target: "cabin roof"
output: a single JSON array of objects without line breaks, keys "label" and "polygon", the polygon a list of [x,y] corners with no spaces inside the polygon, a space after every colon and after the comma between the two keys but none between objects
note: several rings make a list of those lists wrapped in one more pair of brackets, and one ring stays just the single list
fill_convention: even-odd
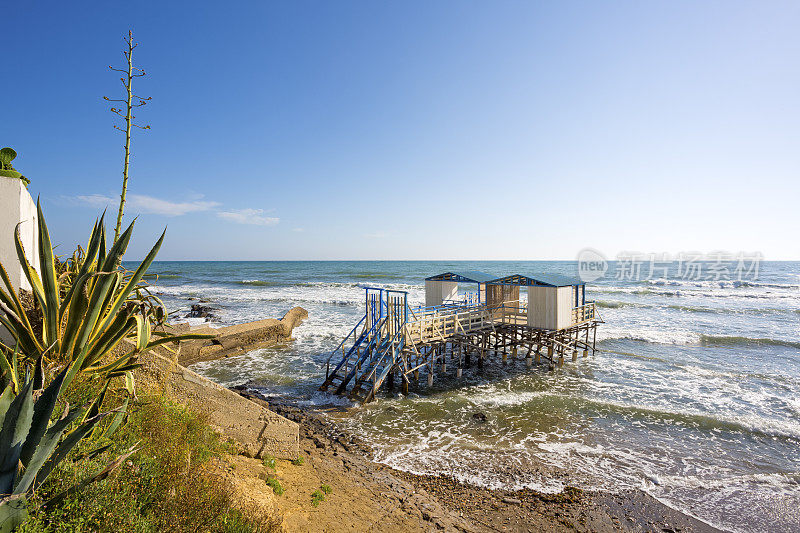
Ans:
[{"label": "cabin roof", "polygon": [[545,286],[556,287],[582,285],[586,283],[578,278],[559,274],[541,273],[536,273],[528,276],[517,274],[510,275],[502,278],[498,278],[490,281],[490,284],[503,285],[536,286]]},{"label": "cabin roof", "polygon": [[485,283],[496,279],[497,277],[480,271],[463,271],[461,272],[447,272],[426,278],[426,281],[451,281],[462,282]]}]

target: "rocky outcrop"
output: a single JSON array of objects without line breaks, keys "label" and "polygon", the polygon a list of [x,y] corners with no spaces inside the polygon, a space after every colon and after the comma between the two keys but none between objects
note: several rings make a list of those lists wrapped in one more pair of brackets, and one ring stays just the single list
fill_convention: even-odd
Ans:
[{"label": "rocky outcrop", "polygon": [[290,339],[293,329],[302,323],[308,315],[307,311],[300,307],[295,307],[285,314],[282,319],[268,319],[220,328],[201,327],[191,329],[192,333],[214,334],[215,338],[204,340],[186,341],[182,343],[178,361],[181,365],[188,366],[197,362],[213,360],[240,354],[255,349]]}]

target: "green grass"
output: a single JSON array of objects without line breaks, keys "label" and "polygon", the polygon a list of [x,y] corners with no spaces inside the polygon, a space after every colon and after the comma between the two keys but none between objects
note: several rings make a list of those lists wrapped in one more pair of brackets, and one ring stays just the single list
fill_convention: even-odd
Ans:
[{"label": "green grass", "polygon": [[292,464],[296,466],[302,466],[304,463],[304,458],[301,456],[299,456],[299,457],[291,461]]},{"label": "green grass", "polygon": [[283,495],[285,491],[278,479],[273,477],[271,477],[266,480],[266,484],[271,487],[275,495],[279,496]]},{"label": "green grass", "polygon": [[[241,533],[275,531],[277,526],[254,510],[238,508],[234,503],[232,486],[222,475],[223,467],[219,457],[233,451],[233,447],[210,428],[203,418],[181,406],[156,396],[141,399],[131,404],[127,422],[109,439],[101,437],[84,440],[54,471],[31,501],[30,518],[16,531],[20,533],[61,532],[122,532],[153,533],[168,531],[179,533],[201,531],[225,533]],[[101,470],[118,456],[136,444],[138,450],[108,477],[68,496],[53,508],[41,508],[41,502]],[[78,384],[67,399],[71,405],[81,405],[85,396],[90,396],[91,384]],[[98,454],[90,453],[108,445],[106,450]]]},{"label": "green grass", "polygon": [[274,470],[276,467],[276,459],[272,455],[266,454],[262,457],[262,462],[265,467],[269,468]]},{"label": "green grass", "polygon": [[330,485],[324,484],[321,487],[322,492],[327,495],[331,494],[332,493],[332,489]]},{"label": "green grass", "polygon": [[319,490],[315,490],[311,495],[311,503],[313,507],[318,507],[321,502],[325,500],[325,494]]}]

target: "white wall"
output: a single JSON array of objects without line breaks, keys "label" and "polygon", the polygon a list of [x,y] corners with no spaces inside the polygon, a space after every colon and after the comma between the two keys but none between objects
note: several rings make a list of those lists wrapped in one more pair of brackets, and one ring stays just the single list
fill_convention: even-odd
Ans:
[{"label": "white wall", "polygon": [[426,307],[437,306],[442,304],[444,300],[453,300],[457,299],[458,282],[448,281],[438,281],[426,280],[425,284],[426,302]]},{"label": "white wall", "polygon": [[22,289],[31,290],[31,286],[28,282],[19,263],[16,253],[14,234],[16,226],[20,223],[20,234],[27,259],[38,272],[38,245],[37,214],[36,205],[23,182],[19,179],[0,176],[0,261],[6,270],[16,290]]},{"label": "white wall", "polygon": [[572,326],[572,311],[574,302],[572,292],[572,287],[559,287],[529,286],[528,291],[528,325],[534,328],[556,330]]},{"label": "white wall", "polygon": [[573,286],[568,286],[566,287],[559,287],[557,290],[557,318],[556,329],[560,329],[568,327],[572,325],[572,310],[574,306]]}]

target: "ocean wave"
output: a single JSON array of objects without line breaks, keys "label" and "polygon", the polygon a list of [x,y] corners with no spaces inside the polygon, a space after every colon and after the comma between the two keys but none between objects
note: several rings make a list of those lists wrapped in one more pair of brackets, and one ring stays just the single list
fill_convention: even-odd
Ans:
[{"label": "ocean wave", "polygon": [[595,305],[600,308],[608,308],[613,309],[625,307],[633,306],[636,305],[628,302],[612,301],[607,301],[599,300],[595,301]]},{"label": "ocean wave", "polygon": [[800,295],[800,290],[773,291],[757,289],[745,291],[735,288],[716,288],[701,285],[693,286],[660,287],[656,286],[643,287],[639,286],[613,286],[599,285],[597,286],[587,286],[587,291],[591,293],[608,294],[628,294],[638,296],[690,297],[713,298],[769,299],[797,299]]},{"label": "ocean wave", "polygon": [[714,288],[740,288],[744,289],[751,288],[770,288],[786,290],[800,291],[800,285],[796,284],[776,283],[771,283],[743,280],[682,280],[660,278],[658,279],[652,279],[642,280],[641,283],[659,286],[680,286],[691,287]]},{"label": "ocean wave", "polygon": [[783,347],[796,348],[800,349],[800,342],[768,338],[755,338],[736,336],[722,336],[708,335],[702,334],[700,340],[702,345],[735,346],[779,346]]},{"label": "ocean wave", "polygon": [[358,274],[354,274],[351,276],[355,279],[389,279],[397,277],[391,274],[381,273],[362,273]]},{"label": "ocean wave", "polygon": [[694,331],[664,328],[642,328],[635,330],[628,328],[616,328],[605,326],[597,329],[597,341],[602,342],[614,340],[629,340],[657,344],[699,344],[700,338],[700,334]]},{"label": "ocean wave", "polygon": [[242,280],[238,284],[253,286],[276,286],[280,284],[278,283],[269,281],[257,280]]},{"label": "ocean wave", "polygon": [[773,419],[755,415],[736,415],[729,417],[724,417],[709,413],[692,410],[667,409],[661,406],[649,406],[642,404],[632,404],[595,398],[569,397],[570,402],[578,402],[586,406],[593,406],[597,409],[609,409],[623,415],[635,418],[643,418],[656,417],[669,420],[702,430],[717,430],[747,433],[769,437],[800,440],[800,425],[797,421]]}]

